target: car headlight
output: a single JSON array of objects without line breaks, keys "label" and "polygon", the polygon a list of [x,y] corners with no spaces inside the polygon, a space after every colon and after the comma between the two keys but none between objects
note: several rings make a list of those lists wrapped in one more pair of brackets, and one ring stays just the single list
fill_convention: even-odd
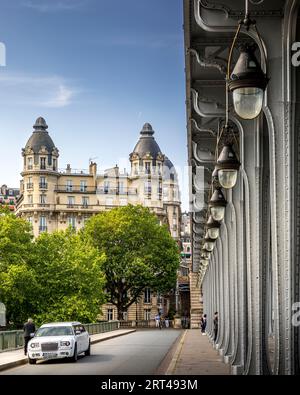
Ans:
[{"label": "car headlight", "polygon": [[35,348],[39,347],[39,343],[31,343],[30,346],[31,348]]},{"label": "car headlight", "polygon": [[70,344],[70,341],[61,341],[60,344],[60,346],[70,346],[71,342]]}]

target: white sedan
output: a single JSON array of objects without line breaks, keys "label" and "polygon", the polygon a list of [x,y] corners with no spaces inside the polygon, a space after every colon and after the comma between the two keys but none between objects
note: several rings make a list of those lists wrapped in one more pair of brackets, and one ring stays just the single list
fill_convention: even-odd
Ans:
[{"label": "white sedan", "polygon": [[36,332],[33,338],[28,342],[28,358],[29,364],[35,364],[37,360],[43,360],[63,358],[69,358],[76,363],[79,354],[84,353],[86,355],[90,355],[90,348],[91,346],[89,334],[81,323],[77,322],[63,322],[61,323],[51,323],[42,325]]}]

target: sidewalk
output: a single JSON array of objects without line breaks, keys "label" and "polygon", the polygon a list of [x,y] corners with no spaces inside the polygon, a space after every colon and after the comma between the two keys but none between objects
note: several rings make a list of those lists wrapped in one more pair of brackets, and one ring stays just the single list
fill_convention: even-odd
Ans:
[{"label": "sidewalk", "polygon": [[207,336],[203,336],[200,330],[194,329],[185,330],[185,331],[179,342],[176,346],[172,359],[165,373],[168,375],[230,375],[230,367],[222,362],[222,358],[215,349],[214,349]]},{"label": "sidewalk", "polygon": [[[24,349],[17,349],[19,350],[8,351],[4,351],[0,353],[0,371],[14,367],[20,365],[25,364],[29,361],[26,356],[24,356]],[[112,338],[122,336],[136,331],[136,329],[119,329],[112,331],[99,334],[91,335],[91,345],[102,341],[108,340]]]}]

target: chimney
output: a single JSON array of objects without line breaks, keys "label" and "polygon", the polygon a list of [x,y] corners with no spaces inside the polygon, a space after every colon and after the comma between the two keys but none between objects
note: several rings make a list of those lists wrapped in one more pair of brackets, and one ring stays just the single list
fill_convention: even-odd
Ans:
[{"label": "chimney", "polygon": [[89,174],[94,176],[95,178],[97,174],[97,165],[96,163],[91,161],[89,167]]}]

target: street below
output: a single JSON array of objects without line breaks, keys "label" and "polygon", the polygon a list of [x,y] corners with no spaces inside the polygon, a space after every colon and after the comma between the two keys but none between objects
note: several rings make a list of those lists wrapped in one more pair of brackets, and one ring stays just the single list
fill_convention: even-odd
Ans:
[{"label": "street below", "polygon": [[91,356],[79,356],[78,361],[73,363],[63,359],[59,360],[43,361],[39,362],[35,365],[25,365],[6,370],[0,373],[3,375],[143,375],[154,375],[170,349],[182,331],[171,329],[150,329],[148,330],[140,330],[130,334],[105,341],[92,345],[91,352]]}]

